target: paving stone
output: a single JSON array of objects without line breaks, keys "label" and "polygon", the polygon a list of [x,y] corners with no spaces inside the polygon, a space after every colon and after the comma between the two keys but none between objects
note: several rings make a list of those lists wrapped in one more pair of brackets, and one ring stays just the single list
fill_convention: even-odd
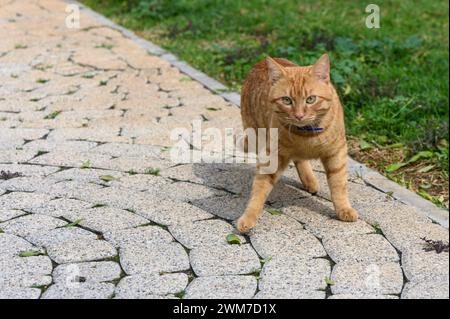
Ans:
[{"label": "paving stone", "polygon": [[79,152],[64,152],[54,151],[39,156],[28,162],[30,163],[55,166],[70,167],[81,168],[82,165],[86,163],[90,163],[90,167],[97,168],[101,168],[107,166],[111,158],[110,156],[101,154],[97,154],[86,152],[85,153]]},{"label": "paving stone", "polygon": [[68,286],[64,283],[54,284],[47,289],[42,295],[41,299],[105,299],[113,297],[115,286],[110,283],[102,283],[86,282],[84,283],[76,283],[72,285]]},{"label": "paving stone", "polygon": [[157,199],[133,204],[131,206],[136,213],[158,224],[165,225],[174,225],[197,221],[212,218],[214,216],[197,207],[187,203],[174,200],[165,200]]},{"label": "paving stone", "polygon": [[72,153],[77,151],[80,152],[86,152],[90,150],[98,144],[94,142],[80,141],[66,141],[63,143],[54,143],[50,141],[46,140],[35,140],[28,143],[26,143],[23,147],[24,150],[30,150],[38,152],[55,152],[53,151],[62,152],[68,152]]},{"label": "paving stone", "polygon": [[[60,129],[55,129],[48,135],[47,140],[57,143],[63,142],[67,140],[83,140],[95,142],[118,142],[122,141],[126,139],[118,135],[120,130],[119,128],[104,129],[100,130],[93,128],[64,128]],[[89,101],[84,101],[87,103]]]},{"label": "paving stone", "polygon": [[225,189],[236,194],[248,194],[251,188],[253,173],[253,169],[248,167],[246,164],[227,164],[217,163],[203,164],[188,164],[180,165],[166,169],[161,172],[161,176],[169,177],[181,181],[203,184],[210,187]]},{"label": "paving stone", "polygon": [[121,273],[121,269],[118,263],[110,261],[104,261],[102,262],[97,262],[75,263],[60,265],[55,268],[52,274],[54,283],[68,283],[93,282],[108,282],[120,278]]},{"label": "paving stone", "polygon": [[280,178],[279,182],[275,186],[268,198],[267,201],[276,207],[282,207],[291,205],[295,205],[299,202],[304,198],[307,198],[311,196],[310,194],[296,187],[283,182],[283,178]]},{"label": "paving stone", "polygon": [[24,237],[36,233],[42,233],[56,228],[61,227],[67,224],[65,221],[48,216],[42,215],[26,215],[0,224],[1,228],[4,232]]},{"label": "paving stone", "polygon": [[395,227],[401,226],[402,224],[415,223],[429,223],[432,221],[421,214],[417,209],[394,200],[387,201],[376,203],[359,203],[353,207],[358,210],[361,218],[371,224],[378,224],[383,229],[390,226]]},{"label": "paving stone", "polygon": [[44,194],[30,193],[18,192],[9,193],[4,195],[0,197],[0,207],[6,209],[10,208],[11,209],[21,209],[27,211],[35,207],[41,206],[43,204],[51,200],[54,196]]},{"label": "paving stone", "polygon": [[123,156],[159,156],[161,148],[156,146],[148,145],[129,144],[123,143],[107,143],[98,146],[91,151],[97,153],[104,154],[116,157]]},{"label": "paving stone", "polygon": [[37,214],[47,215],[55,217],[64,217],[66,218],[72,215],[86,210],[93,206],[94,204],[74,199],[64,198],[59,198],[46,202],[40,206],[37,206],[30,209],[30,212]]},{"label": "paving stone", "polygon": [[311,197],[300,200],[302,206],[291,206],[283,208],[283,212],[287,215],[303,223],[306,229],[319,238],[323,238],[331,234],[366,234],[375,232],[375,229],[361,219],[353,223],[349,223],[338,220],[334,212],[332,203],[313,197]]},{"label": "paving stone", "polygon": [[341,235],[339,236],[327,238],[323,239],[323,244],[329,256],[337,263],[345,261],[362,262],[395,262],[399,261],[399,257],[396,251],[384,237],[376,234],[362,235],[355,234],[353,235]]},{"label": "paving stone", "polygon": [[150,247],[155,244],[164,243],[169,243],[173,241],[173,238],[169,232],[158,226],[141,226],[141,227],[122,229],[115,230],[106,232],[103,234],[106,240],[112,244],[117,248],[129,245],[140,245],[144,246],[149,245]]},{"label": "paving stone", "polygon": [[426,281],[417,283],[411,282],[406,283],[401,296],[401,299],[449,299],[449,281],[447,276],[447,279],[442,281],[437,282],[431,281]]},{"label": "paving stone", "polygon": [[[47,187],[38,190],[38,192],[46,193],[47,194],[51,194],[55,197],[63,197],[79,199],[87,201],[101,191],[104,188],[100,185],[90,183],[86,183],[78,181],[62,181]],[[43,206],[41,205],[34,205],[37,206]]]},{"label": "paving stone", "polygon": [[37,288],[14,287],[9,286],[0,286],[0,299],[37,299],[39,298],[41,294],[41,290]]},{"label": "paving stone", "polygon": [[[235,231],[233,226],[221,220],[205,220],[203,221],[198,221],[191,223],[187,222],[173,225],[169,227],[169,230],[176,240],[189,249],[212,245],[229,245],[226,239],[227,235],[234,233]],[[237,235],[243,244],[247,241],[244,237]]]},{"label": "paving stone", "polygon": [[427,252],[422,249],[411,249],[402,253],[402,265],[406,278],[410,281],[439,281],[446,278],[449,279],[449,253],[447,252],[437,253],[434,251]]},{"label": "paving stone", "polygon": [[319,240],[307,231],[303,229],[302,225],[286,215],[271,215],[270,213],[264,212],[254,229],[249,234],[251,242],[258,254],[264,258],[273,257],[280,255],[293,255],[316,257],[321,257],[326,255],[325,251]]},{"label": "paving stone", "polygon": [[51,175],[53,179],[61,181],[66,180],[73,180],[85,183],[94,183],[107,185],[111,184],[101,179],[101,178],[106,176],[111,177],[115,180],[127,175],[125,173],[108,170],[98,169],[86,169],[74,168],[72,169],[67,169]]},{"label": "paving stone", "polygon": [[183,273],[175,273],[171,274],[165,274],[161,275],[157,274],[140,274],[124,277],[117,286],[116,291],[116,298],[135,299],[144,299],[148,297],[159,296],[164,296],[177,293],[183,291],[188,283],[188,276]]},{"label": "paving stone", "polygon": [[34,177],[47,176],[53,173],[58,171],[59,169],[58,167],[42,166],[22,164],[0,164],[0,170],[13,172],[14,173],[19,173],[23,176]]},{"label": "paving stone", "polygon": [[107,207],[100,207],[71,213],[66,215],[66,218],[73,222],[80,220],[79,225],[101,233],[114,230],[135,227],[140,225],[149,224],[148,220],[131,212],[125,210]]},{"label": "paving stone", "polygon": [[448,230],[441,226],[433,223],[404,220],[403,222],[392,222],[386,225],[387,224],[379,225],[388,240],[398,249],[403,252],[412,249],[419,249],[424,247],[426,243],[425,243],[424,239],[433,240],[437,241],[441,240],[447,243],[449,242],[449,234]]},{"label": "paving stone", "polygon": [[200,199],[224,195],[227,193],[217,190],[201,185],[185,182],[176,182],[169,184],[165,185],[157,190],[149,190],[148,193],[152,194],[157,198],[167,198],[179,201],[191,202]]},{"label": "paving stone", "polygon": [[209,276],[205,277],[199,277],[194,279],[189,285],[186,290],[185,299],[248,299],[253,297],[256,291],[257,285],[257,279],[253,276]]},{"label": "paving stone", "polygon": [[91,232],[78,227],[63,227],[50,230],[46,232],[35,233],[26,236],[26,240],[38,246],[46,247],[57,244],[60,244],[71,241],[74,242],[81,240],[89,239],[93,240],[97,239],[97,235]]},{"label": "paving stone", "polygon": [[81,238],[76,241],[65,241],[53,244],[46,247],[48,254],[52,260],[59,264],[79,262],[95,261],[98,260],[115,257],[117,253],[116,249],[110,244],[104,240],[84,239]]},{"label": "paving stone", "polygon": [[272,259],[265,263],[260,275],[259,288],[260,291],[277,291],[283,289],[292,292],[293,295],[298,294],[311,293],[315,294],[314,291],[320,290],[324,290],[326,286],[325,278],[330,276],[331,270],[331,266],[328,260],[320,258],[311,259],[297,256],[279,256]]},{"label": "paving stone", "polygon": [[257,254],[249,244],[245,244],[241,245],[218,245],[214,246],[210,245],[192,249],[190,253],[190,259],[192,268],[197,276],[217,276],[226,275],[249,274],[260,270],[261,265]]},{"label": "paving stone", "polygon": [[[145,173],[150,169],[158,169],[162,170],[173,165],[171,162],[164,160],[160,158],[153,157],[125,156],[120,156],[122,157],[114,158],[109,161],[102,162],[99,168],[102,168],[126,172]],[[105,154],[101,156],[106,156]]]},{"label": "paving stone", "polygon": [[255,295],[255,299],[326,299],[326,292],[319,290],[309,290],[305,291],[299,290],[291,291],[284,289],[267,289],[263,291],[260,291]]},{"label": "paving stone", "polygon": [[32,140],[39,139],[43,137],[50,132],[46,129],[39,129],[41,128],[36,129],[32,128],[22,128],[20,129],[2,129],[2,136],[3,138],[14,139],[20,138],[21,139],[28,140]]},{"label": "paving stone", "polygon": [[329,297],[326,299],[359,299],[357,300],[366,299],[400,299],[396,296],[390,295],[385,295],[367,294],[337,294]]},{"label": "paving stone", "polygon": [[158,189],[172,183],[171,181],[162,177],[158,176],[138,174],[133,175],[125,176],[117,180],[111,181],[110,185],[114,187],[120,187],[127,188],[139,191],[145,191],[151,189]]},{"label": "paving stone", "polygon": [[[8,257],[19,256],[20,252],[25,251],[37,251],[40,249],[34,246],[29,242],[20,237],[10,234],[0,233],[0,257]],[[0,223],[0,230],[2,226]]]},{"label": "paving stone", "polygon": [[368,263],[342,262],[335,265],[330,278],[335,282],[331,287],[332,294],[352,294],[381,295],[385,294],[397,295],[401,292],[403,285],[403,274],[399,264],[391,262],[382,264]]},{"label": "paving stone", "polygon": [[[0,223],[23,215],[27,214],[27,213],[21,210],[13,209],[6,209],[0,208]],[[0,225],[0,230],[1,228],[1,223]]]},{"label": "paving stone", "polygon": [[248,199],[241,196],[235,196],[225,195],[227,196],[210,197],[191,201],[192,204],[210,213],[219,217],[229,220],[236,220],[242,215],[245,210],[248,200]]},{"label": "paving stone", "polygon": [[8,191],[19,192],[34,192],[44,187],[48,187],[56,183],[57,181],[49,178],[33,177],[19,177],[15,178],[5,181],[0,184],[2,188]]},{"label": "paving stone", "polygon": [[186,252],[179,243],[168,243],[166,244],[155,244],[151,246],[147,244],[143,245],[132,244],[122,246],[120,250],[120,261],[123,269],[127,274],[132,275],[142,273],[151,274],[149,273],[172,272],[183,271],[189,269],[189,260]]},{"label": "paving stone", "polygon": [[38,152],[27,150],[29,151],[19,150],[5,150],[0,153],[0,163],[21,163],[29,161],[33,159],[37,153]]},{"label": "paving stone", "polygon": [[0,265],[2,270],[0,273],[0,287],[4,286],[15,287],[28,287],[45,285],[49,285],[52,281],[51,272],[52,274],[52,264],[50,259],[46,256],[18,257],[0,256]]}]

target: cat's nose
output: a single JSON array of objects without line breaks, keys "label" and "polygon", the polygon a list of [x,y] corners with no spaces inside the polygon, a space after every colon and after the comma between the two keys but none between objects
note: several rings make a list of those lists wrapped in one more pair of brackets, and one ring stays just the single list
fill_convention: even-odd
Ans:
[{"label": "cat's nose", "polygon": [[294,115],[296,119],[300,121],[304,118],[305,114],[303,113],[297,113]]}]

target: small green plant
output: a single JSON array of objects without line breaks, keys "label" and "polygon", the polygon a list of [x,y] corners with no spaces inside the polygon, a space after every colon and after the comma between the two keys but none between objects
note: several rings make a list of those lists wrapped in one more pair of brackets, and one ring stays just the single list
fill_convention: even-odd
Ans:
[{"label": "small green plant", "polygon": [[226,240],[228,243],[229,244],[234,245],[232,244],[236,244],[240,245],[241,243],[241,242],[240,238],[236,235],[231,233],[226,236]]},{"label": "small green plant", "polygon": [[86,160],[88,161],[83,162],[81,166],[79,167],[82,169],[88,169],[92,167],[92,164],[90,160]]},{"label": "small green plant", "polygon": [[16,44],[15,47],[15,49],[26,49],[27,47],[27,45],[21,44]]},{"label": "small green plant", "polygon": [[99,82],[99,86],[106,86],[108,82],[107,80],[102,80]]},{"label": "small green plant", "polygon": [[44,117],[44,119],[54,119],[59,115],[60,115],[62,111],[56,110],[58,111],[54,111]]},{"label": "small green plant", "polygon": [[93,208],[99,208],[104,207],[107,205],[103,204],[96,204],[91,207]]},{"label": "small green plant", "polygon": [[174,295],[175,297],[181,299],[185,296],[186,293],[183,289],[182,291],[176,292]]},{"label": "small green plant", "polygon": [[279,209],[271,208],[272,207],[267,207],[265,210],[270,213],[270,214],[275,216],[277,215],[281,215],[282,213],[283,212]]},{"label": "small green plant", "polygon": [[267,257],[263,259],[260,259],[260,263],[263,265],[272,260],[272,257],[270,256]]},{"label": "small green plant", "polygon": [[41,71],[44,71],[53,67],[53,65],[49,64],[43,64],[41,63],[36,65],[35,64],[34,68]]},{"label": "small green plant", "polygon": [[377,223],[375,223],[371,225],[374,230],[376,234],[380,234],[382,235],[383,233],[381,228],[379,224]]},{"label": "small green plant", "polygon": [[114,46],[113,44],[103,43],[99,45],[94,46],[96,47],[94,48],[103,48],[109,50],[111,50]]},{"label": "small green plant", "polygon": [[209,111],[217,111],[221,110],[221,108],[207,107],[206,109]]},{"label": "small green plant", "polygon": [[158,168],[148,168],[145,170],[145,174],[157,176],[161,175],[160,174],[160,169]]},{"label": "small green plant", "polygon": [[99,177],[101,180],[107,182],[116,180],[118,179],[110,175],[103,175]]},{"label": "small green plant", "polygon": [[70,227],[74,227],[79,225],[84,219],[76,219],[76,220],[61,227],[67,228]]},{"label": "small green plant", "polygon": [[23,251],[19,253],[19,256],[22,257],[29,257],[45,255],[43,252],[39,251],[29,250],[31,251]]},{"label": "small green plant", "polygon": [[48,79],[44,79],[40,78],[36,80],[36,83],[43,84],[47,83],[48,82],[50,81]]},{"label": "small green plant", "polygon": [[335,283],[331,278],[327,276],[324,280],[327,286],[331,286],[335,285]]}]

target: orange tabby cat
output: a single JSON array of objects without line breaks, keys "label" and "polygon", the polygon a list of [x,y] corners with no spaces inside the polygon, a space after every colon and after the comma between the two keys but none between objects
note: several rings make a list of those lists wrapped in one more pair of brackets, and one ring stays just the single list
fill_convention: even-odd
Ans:
[{"label": "orange tabby cat", "polygon": [[350,205],[347,192],[347,149],[343,111],[337,93],[330,80],[330,64],[328,55],[324,54],[313,66],[299,66],[285,59],[273,59],[269,57],[255,65],[248,76],[242,89],[241,100],[241,113],[244,129],[251,128],[278,128],[278,170],[272,174],[255,173],[250,200],[244,213],[238,220],[237,225],[239,231],[246,232],[254,227],[264,207],[265,202],[275,183],[292,159],[303,185],[309,193],[317,193],[320,187],[309,162],[310,159],[320,159],[325,169],[333,203],[338,219],[345,221],[356,221],[359,215]]}]

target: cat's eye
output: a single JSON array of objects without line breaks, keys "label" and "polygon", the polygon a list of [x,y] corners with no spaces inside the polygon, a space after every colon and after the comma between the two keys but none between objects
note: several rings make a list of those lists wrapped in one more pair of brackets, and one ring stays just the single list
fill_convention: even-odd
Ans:
[{"label": "cat's eye", "polygon": [[281,99],[283,103],[284,104],[288,105],[292,105],[292,99],[290,97],[286,96],[282,97]]},{"label": "cat's eye", "polygon": [[306,98],[306,103],[308,104],[312,104],[316,102],[317,97],[313,95],[309,96]]}]

